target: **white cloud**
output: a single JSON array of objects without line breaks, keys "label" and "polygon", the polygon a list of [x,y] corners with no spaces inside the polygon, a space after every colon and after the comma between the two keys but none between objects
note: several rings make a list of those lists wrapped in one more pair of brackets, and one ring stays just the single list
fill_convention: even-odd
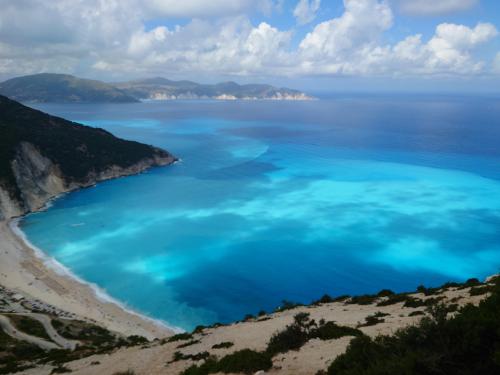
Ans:
[{"label": "white cloud", "polygon": [[294,9],[293,14],[296,18],[298,23],[301,25],[307,24],[313,21],[316,17],[317,12],[319,11],[321,0],[299,0],[299,1]]},{"label": "white cloud", "polygon": [[387,3],[374,0],[344,0],[345,11],[340,17],[323,22],[316,26],[313,31],[307,34],[300,44],[299,48],[302,56],[307,60],[319,60],[336,68],[332,70],[343,70],[342,66],[346,67],[359,51],[361,46],[365,47],[376,43],[380,38],[383,32],[392,26],[393,18],[391,10]]},{"label": "white cloud", "polygon": [[415,15],[438,15],[462,11],[469,9],[476,5],[480,0],[394,0],[392,1],[398,3],[402,12]]},{"label": "white cloud", "polygon": [[400,42],[391,50],[391,58],[398,68],[399,73],[428,74],[444,74],[448,73],[467,74],[472,74],[480,72],[484,67],[484,63],[474,59],[471,53],[476,47],[490,40],[496,36],[498,32],[492,24],[482,23],[477,24],[473,29],[462,25],[444,23],[437,26],[434,36],[427,43],[423,43],[421,35],[417,35],[411,36]]},{"label": "white cloud", "polygon": [[157,16],[172,17],[184,17],[188,18],[197,17],[217,17],[230,15],[241,14],[248,11],[257,10],[269,14],[275,5],[272,0],[233,0],[229,1],[225,0],[184,0],[180,1],[176,0],[145,0],[140,3],[146,8],[148,12]]},{"label": "white cloud", "polygon": [[[388,2],[383,0],[344,0],[344,11],[340,16],[318,24],[296,45],[292,44],[293,30],[279,30],[269,20],[253,25],[247,15],[226,15],[252,5],[255,11],[266,11],[266,4],[275,8],[280,1],[236,1],[225,9],[225,17],[211,17],[213,3],[191,0],[177,4],[171,1],[149,0],[141,2],[137,0],[19,0],[15,2],[0,0],[0,73],[21,74],[49,71],[94,75],[99,72],[120,75],[191,75],[199,73],[221,75],[257,75],[261,76],[330,74],[347,75],[420,75],[479,74],[491,69],[492,61],[487,63],[477,58],[476,48],[494,38],[498,33],[494,25],[481,22],[474,27],[447,23],[438,25],[433,36],[425,40],[420,34],[411,35],[402,40],[389,43],[385,36],[393,24],[393,14]],[[167,10],[173,15],[201,15],[182,26],[146,28],[149,9],[145,5],[153,6],[173,4],[178,7]],[[496,71],[500,74],[500,57],[496,57]],[[27,19],[27,23],[20,23],[18,19]],[[213,0],[222,7],[222,1]]]}]

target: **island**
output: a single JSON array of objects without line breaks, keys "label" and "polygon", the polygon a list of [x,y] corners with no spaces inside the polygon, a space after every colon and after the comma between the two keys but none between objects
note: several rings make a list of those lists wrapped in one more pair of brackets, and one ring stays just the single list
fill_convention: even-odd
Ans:
[{"label": "island", "polygon": [[96,80],[83,79],[64,74],[41,73],[37,74],[13,78],[0,83],[0,94],[21,102],[30,103],[132,103],[144,100],[188,100],[192,99],[231,100],[311,100],[315,98],[300,91],[287,88],[279,88],[265,84],[250,84],[240,85],[234,82],[225,82],[212,85],[196,83],[188,80],[175,81],[160,77],[113,83],[108,83]]}]

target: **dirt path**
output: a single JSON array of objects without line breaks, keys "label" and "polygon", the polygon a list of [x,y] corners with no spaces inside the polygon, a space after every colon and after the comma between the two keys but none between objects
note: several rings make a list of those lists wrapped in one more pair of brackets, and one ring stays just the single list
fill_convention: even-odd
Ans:
[{"label": "dirt path", "polygon": [[[29,317],[35,319],[41,323],[44,327],[47,333],[51,339],[53,341],[61,347],[65,349],[74,350],[77,345],[81,345],[81,341],[71,340],[67,339],[61,336],[53,327],[51,323],[51,319],[47,315],[34,313],[21,313],[15,315],[21,315]],[[4,315],[9,315],[8,313]]]},{"label": "dirt path", "polygon": [[39,347],[46,350],[59,349],[61,348],[54,343],[50,342],[38,337],[29,335],[18,330],[5,315],[0,315],[0,328],[8,335],[16,339],[26,341]]}]

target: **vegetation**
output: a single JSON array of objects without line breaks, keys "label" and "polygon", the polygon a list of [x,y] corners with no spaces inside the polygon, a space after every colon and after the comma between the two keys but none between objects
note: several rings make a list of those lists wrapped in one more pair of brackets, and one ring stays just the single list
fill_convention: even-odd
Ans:
[{"label": "vegetation", "polygon": [[172,336],[167,339],[167,342],[173,342],[187,340],[191,340],[193,339],[193,335],[185,332],[186,333],[180,333]]},{"label": "vegetation", "polygon": [[201,84],[189,81],[174,81],[159,77],[153,78],[121,83],[114,85],[128,94],[140,99],[150,99],[154,94],[161,93],[167,96],[212,98],[222,95],[230,95],[239,98],[272,98],[281,95],[300,95],[300,91],[284,88],[277,88],[269,85],[261,84],[252,84],[240,85],[234,82],[224,82],[213,85]]},{"label": "vegetation", "polygon": [[417,326],[410,326],[398,331],[392,336],[380,336],[374,339],[364,335],[359,336],[352,340],[345,354],[336,358],[326,372],[332,375],[377,375],[394,374],[417,375],[450,374],[467,375],[500,373],[500,286],[496,285],[492,291],[492,295],[483,301],[478,306],[468,305],[460,309],[458,313],[448,318],[449,307],[439,303],[428,307],[429,316],[423,318]]},{"label": "vegetation", "polygon": [[29,108],[0,95],[0,185],[6,187],[14,197],[20,198],[20,194],[11,167],[11,163],[21,142],[27,142],[38,148],[43,155],[59,166],[62,173],[68,181],[84,182],[89,173],[99,173],[114,165],[126,168],[144,159],[155,156],[169,156],[165,151],[133,141],[128,141],[117,138],[105,130],[88,127]]},{"label": "vegetation", "polygon": [[325,340],[337,339],[346,336],[357,336],[363,333],[357,329],[343,326],[339,326],[333,322],[326,322],[322,320],[318,323],[309,319],[309,313],[298,313],[294,318],[294,322],[283,330],[274,334],[269,341],[266,352],[272,356],[292,350],[299,350],[308,340],[315,338]]},{"label": "vegetation", "polygon": [[266,353],[257,352],[249,349],[245,349],[225,356],[218,360],[214,357],[209,357],[201,366],[194,365],[182,372],[182,375],[204,375],[221,372],[222,373],[239,373],[252,374],[260,370],[269,370],[272,366],[271,357]]},{"label": "vegetation", "polygon": [[70,75],[44,73],[14,78],[0,83],[0,94],[7,96],[15,100],[26,102],[56,102],[60,103],[69,102],[87,102],[92,103],[107,102],[122,103],[137,102],[138,100],[122,91],[109,84],[99,81],[78,78]]},{"label": "vegetation", "polygon": [[38,320],[26,316],[20,315],[10,314],[6,316],[13,324],[16,328],[25,333],[30,335],[39,337],[46,340],[51,341],[51,340],[44,327]]},{"label": "vegetation", "polygon": [[228,348],[234,346],[234,343],[230,342],[222,342],[218,344],[215,344],[211,347],[214,349],[219,349]]}]

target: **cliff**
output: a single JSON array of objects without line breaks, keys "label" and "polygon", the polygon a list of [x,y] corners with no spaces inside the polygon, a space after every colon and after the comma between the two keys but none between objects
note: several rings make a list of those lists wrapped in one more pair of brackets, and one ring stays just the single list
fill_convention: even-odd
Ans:
[{"label": "cliff", "polygon": [[29,108],[0,95],[0,220],[7,219],[40,209],[50,199],[62,193],[83,187],[91,186],[99,181],[137,173],[153,166],[167,165],[175,161],[174,157],[164,150],[136,142],[119,139],[105,130],[88,127]]}]

